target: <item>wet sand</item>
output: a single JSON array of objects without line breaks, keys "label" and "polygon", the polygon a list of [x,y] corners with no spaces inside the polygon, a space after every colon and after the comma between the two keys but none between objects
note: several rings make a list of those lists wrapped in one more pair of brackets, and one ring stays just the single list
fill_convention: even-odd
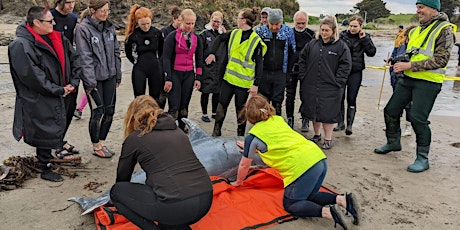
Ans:
[{"label": "wet sand", "polygon": [[[329,168],[325,183],[340,192],[353,192],[358,195],[363,211],[362,224],[355,229],[458,229],[460,209],[459,187],[460,181],[460,148],[452,146],[460,141],[458,134],[460,130],[459,115],[460,96],[459,87],[451,81],[445,83],[431,116],[432,141],[430,157],[430,170],[419,174],[408,173],[405,168],[415,160],[415,136],[402,137],[403,151],[383,155],[373,154],[373,148],[385,143],[383,115],[382,110],[390,96],[392,91],[387,74],[379,107],[377,105],[383,72],[378,70],[365,70],[363,82],[358,99],[358,108],[352,136],[347,136],[342,132],[335,132],[333,138],[334,148],[325,152],[328,157]],[[82,188],[90,182],[108,182],[99,189],[103,191],[109,189],[114,182],[117,163],[123,139],[122,121],[128,105],[133,98],[130,76],[131,64],[123,58],[123,81],[118,91],[115,118],[107,141],[107,145],[118,152],[112,159],[100,159],[91,155],[91,144],[87,128],[89,113],[88,107],[83,111],[83,119],[73,121],[66,139],[82,150],[82,157],[87,169],[78,171],[79,176],[74,179],[67,178],[61,183],[50,183],[37,178],[26,181],[23,188],[0,193],[0,211],[1,229],[95,229],[93,215],[80,216],[81,210],[76,204],[66,201],[68,197],[77,196],[97,197],[101,194]],[[14,105],[14,87],[0,93],[0,160],[15,155],[35,155],[35,150],[24,143],[15,141],[11,133]],[[272,229],[333,229],[332,221],[316,218],[305,218],[273,227]],[[194,92],[191,103],[189,118],[198,122],[209,133],[214,123],[202,123],[200,117],[199,92]],[[222,131],[223,135],[235,135],[235,114],[232,102]],[[379,42],[378,55],[375,59],[368,59],[368,65],[382,66],[381,57],[385,57],[392,48],[384,47],[387,41]],[[449,64],[448,75],[460,74],[454,68],[457,62],[456,48],[454,48],[452,60]],[[0,47],[1,60],[6,57],[6,47]],[[300,129],[300,118],[297,114],[295,128]],[[308,138],[313,135],[311,131],[303,134]],[[296,107],[301,103],[297,98]]]}]

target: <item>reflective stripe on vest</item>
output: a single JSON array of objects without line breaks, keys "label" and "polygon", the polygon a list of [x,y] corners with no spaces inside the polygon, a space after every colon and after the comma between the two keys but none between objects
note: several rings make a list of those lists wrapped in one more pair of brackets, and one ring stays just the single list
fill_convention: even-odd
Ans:
[{"label": "reflective stripe on vest", "polygon": [[[438,24],[437,27],[432,30],[430,34],[428,34],[432,28],[436,23],[436,21],[431,23],[428,27],[421,31],[421,27],[419,26],[410,31],[409,36],[409,42],[407,46],[407,52],[410,52],[411,50],[418,49],[418,53],[413,55],[410,60],[412,62],[416,62],[426,60],[431,58],[434,56],[434,52],[436,40],[443,29],[448,26],[452,26],[454,34],[456,30],[456,25],[444,21]],[[443,68],[439,68],[434,70],[429,70],[414,72],[410,69],[404,71],[404,74],[410,77],[424,80],[437,83],[443,83],[447,66]],[[428,36],[427,42],[420,47],[427,36]]]},{"label": "reflective stripe on vest", "polygon": [[276,169],[283,178],[284,187],[286,187],[293,182],[308,170],[321,160],[326,158],[326,156],[316,144],[308,140],[303,136],[290,128],[281,116],[274,115],[265,121],[258,122],[253,126],[249,132],[264,142],[267,146],[267,152],[260,154],[261,159],[269,166]]},{"label": "reflective stripe on vest", "polygon": [[236,29],[231,32],[230,38],[228,46],[228,55],[229,59],[224,77],[227,82],[233,85],[244,88],[250,88],[253,84],[255,73],[256,64],[252,59],[253,54],[259,42],[262,46],[263,50],[262,51],[264,55],[266,51],[266,46],[255,32],[252,32],[249,38],[241,43],[242,29]]}]

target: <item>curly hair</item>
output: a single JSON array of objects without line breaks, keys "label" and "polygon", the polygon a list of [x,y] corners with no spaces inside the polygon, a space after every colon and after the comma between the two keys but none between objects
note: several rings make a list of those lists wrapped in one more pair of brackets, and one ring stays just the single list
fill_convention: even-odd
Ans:
[{"label": "curly hair", "polygon": [[252,124],[254,124],[258,122],[267,120],[274,115],[275,115],[275,109],[268,101],[265,97],[259,94],[257,95],[251,96],[246,103],[244,108],[241,113],[245,115],[246,119]]},{"label": "curly hair", "polygon": [[125,132],[125,138],[135,131],[140,131],[139,136],[142,136],[152,131],[156,124],[159,115],[164,113],[157,103],[151,96],[147,95],[142,95],[135,98],[130,104],[126,113],[124,120]]},{"label": "curly hair", "polygon": [[140,5],[136,4],[134,4],[131,8],[129,13],[128,16],[126,28],[125,33],[125,41],[127,41],[129,37],[133,32],[137,25],[137,21],[140,19],[144,18],[148,18],[152,19],[153,17],[151,10],[145,7],[141,7]]}]

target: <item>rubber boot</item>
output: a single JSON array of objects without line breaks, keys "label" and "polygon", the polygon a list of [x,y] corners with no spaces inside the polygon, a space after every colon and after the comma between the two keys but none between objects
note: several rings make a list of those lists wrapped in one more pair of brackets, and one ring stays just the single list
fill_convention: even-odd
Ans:
[{"label": "rubber boot", "polygon": [[356,110],[356,108],[354,107],[348,107],[347,110],[347,123],[346,132],[345,130],[346,135],[351,135],[353,133],[352,130],[352,126],[354,121]]},{"label": "rubber boot", "polygon": [[338,131],[343,130],[345,129],[345,125],[343,121],[339,121],[341,122],[338,122],[336,127],[334,127],[333,131]]},{"label": "rubber boot", "polygon": [[239,124],[237,128],[237,136],[244,136],[246,127],[246,123],[242,123],[244,124]]},{"label": "rubber boot", "polygon": [[429,162],[428,157],[430,146],[417,146],[416,150],[417,154],[416,159],[414,163],[408,166],[407,171],[417,173],[422,172],[429,169]]},{"label": "rubber boot", "polygon": [[287,120],[287,124],[292,128],[293,128],[294,122],[294,117],[288,117]]},{"label": "rubber boot", "polygon": [[216,122],[215,122],[213,131],[212,135],[213,137],[217,137],[221,136],[221,131],[222,123]]},{"label": "rubber boot", "polygon": [[401,150],[401,146],[400,139],[401,131],[399,121],[399,117],[395,119],[390,117],[386,114],[384,114],[385,121],[386,127],[385,133],[387,138],[387,142],[386,144],[375,149],[374,152],[378,154],[385,154],[392,151],[399,151]]},{"label": "rubber boot", "polygon": [[274,103],[274,107],[275,109],[276,115],[281,116],[282,114],[282,104],[280,103]]},{"label": "rubber boot", "polygon": [[302,121],[301,132],[308,132],[309,130],[309,120],[306,118],[302,118]]}]

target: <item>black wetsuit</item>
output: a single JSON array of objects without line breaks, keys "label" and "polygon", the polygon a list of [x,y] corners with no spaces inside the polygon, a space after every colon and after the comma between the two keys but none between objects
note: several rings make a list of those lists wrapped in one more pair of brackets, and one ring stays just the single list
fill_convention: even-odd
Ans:
[{"label": "black wetsuit", "polygon": [[161,31],[152,26],[149,31],[145,32],[139,28],[136,28],[130,36],[125,44],[125,49],[126,55],[130,62],[134,64],[132,72],[132,80],[134,95],[136,97],[145,94],[146,85],[147,79],[148,81],[149,95],[158,101],[163,84],[162,79],[162,71],[159,58],[162,54],[163,50],[163,37]]}]

